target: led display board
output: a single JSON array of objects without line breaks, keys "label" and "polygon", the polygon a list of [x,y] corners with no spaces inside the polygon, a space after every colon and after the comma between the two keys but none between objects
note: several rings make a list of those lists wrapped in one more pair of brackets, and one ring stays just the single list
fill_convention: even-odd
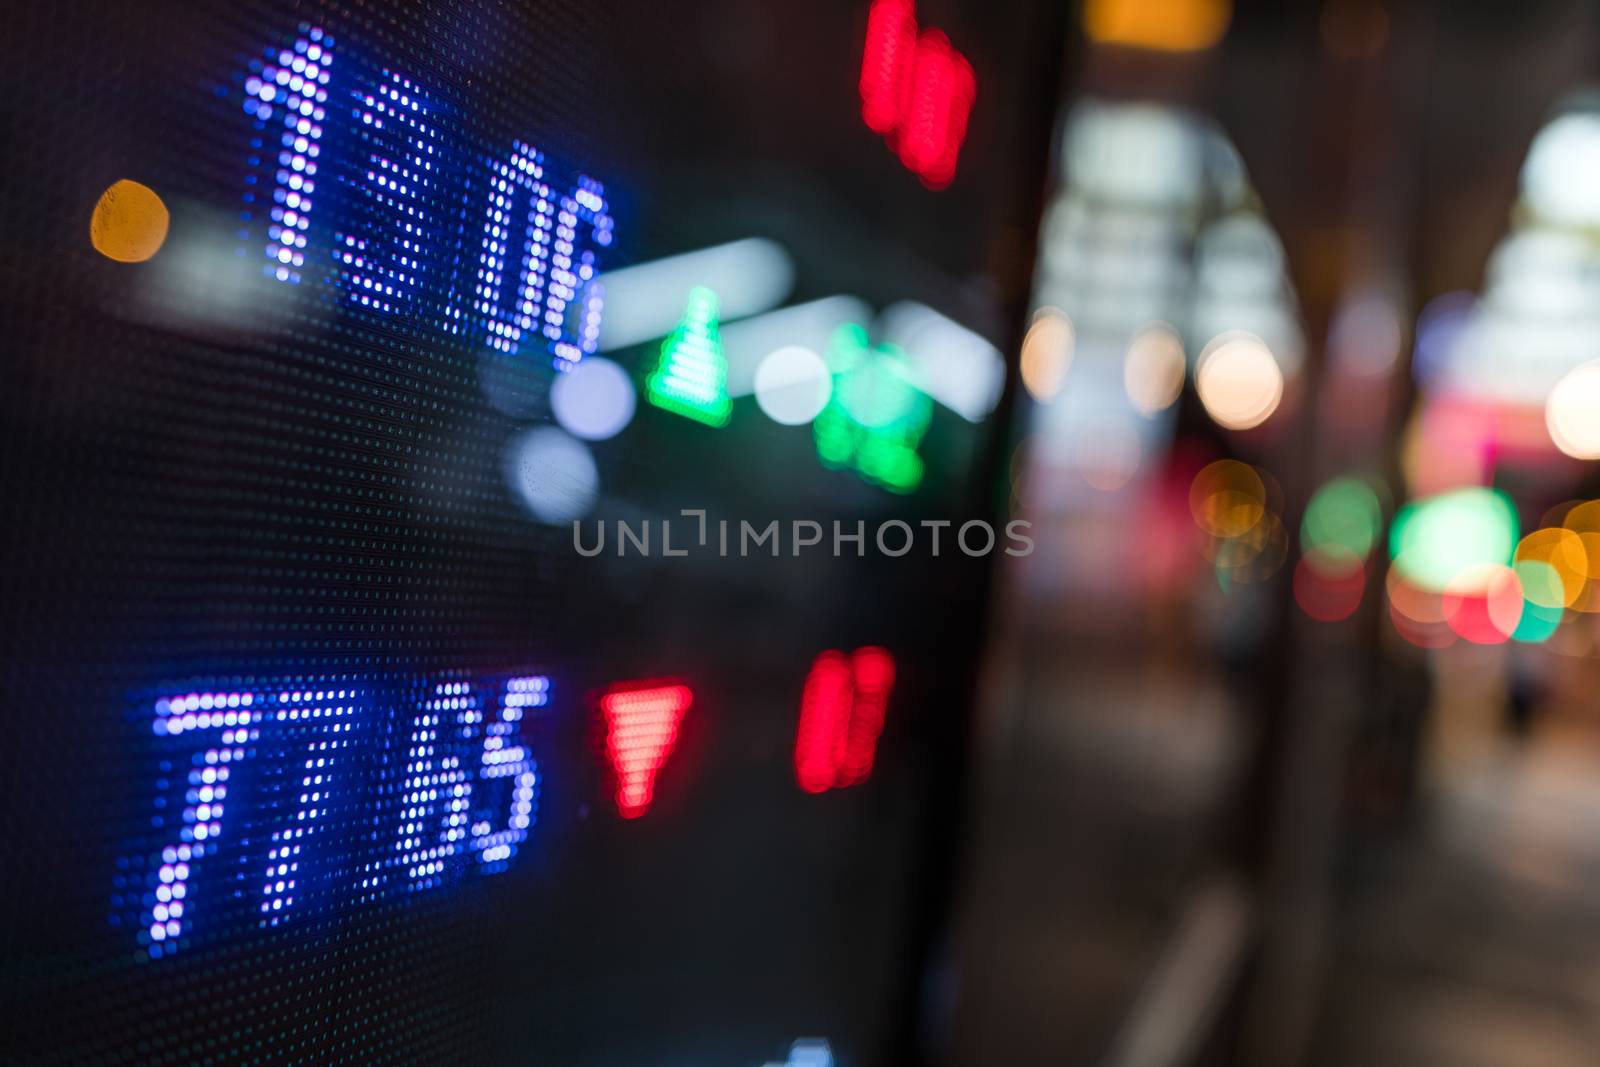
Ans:
[{"label": "led display board", "polygon": [[990,552],[968,550],[973,529],[998,527],[1008,327],[1026,280],[990,273],[996,247],[1031,229],[1028,174],[1043,143],[1016,113],[984,110],[1027,74],[1014,55],[990,85],[989,66],[1039,25],[1032,9],[999,21],[955,5],[936,11],[940,60],[959,72],[959,112],[908,173],[860,120],[870,4],[841,0],[787,13],[768,6],[472,3],[55,6],[19,12],[9,32],[3,296],[12,372],[0,403],[7,524],[4,944],[3,1059],[35,1063],[865,1063],[894,1060],[909,1041],[944,886]]}]

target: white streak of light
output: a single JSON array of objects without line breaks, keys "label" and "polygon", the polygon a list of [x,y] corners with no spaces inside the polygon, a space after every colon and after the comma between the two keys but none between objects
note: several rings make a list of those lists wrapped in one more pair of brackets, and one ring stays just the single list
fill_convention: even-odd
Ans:
[{"label": "white streak of light", "polygon": [[979,422],[994,410],[1004,384],[1005,364],[1000,352],[983,337],[922,304],[904,300],[888,307],[880,317],[878,335],[885,341],[901,346],[920,375],[920,387],[931,397],[970,421]]},{"label": "white streak of light", "polygon": [[603,286],[605,304],[598,347],[602,351],[614,350],[665,336],[682,320],[691,290],[700,285],[717,292],[723,321],[756,314],[778,305],[791,291],[795,268],[789,253],[775,241],[763,238],[748,238],[726,244],[605,272],[589,284]]}]

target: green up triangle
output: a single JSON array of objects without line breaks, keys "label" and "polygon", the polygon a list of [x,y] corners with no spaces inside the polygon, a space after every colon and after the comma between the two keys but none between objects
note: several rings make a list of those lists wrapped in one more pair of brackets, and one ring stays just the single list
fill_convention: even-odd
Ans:
[{"label": "green up triangle", "polygon": [[663,343],[656,368],[646,377],[647,397],[652,405],[719,429],[727,424],[731,411],[731,401],[727,389],[727,363],[720,338],[718,319],[719,301],[715,292],[706,287],[696,287],[690,293],[684,317]]}]

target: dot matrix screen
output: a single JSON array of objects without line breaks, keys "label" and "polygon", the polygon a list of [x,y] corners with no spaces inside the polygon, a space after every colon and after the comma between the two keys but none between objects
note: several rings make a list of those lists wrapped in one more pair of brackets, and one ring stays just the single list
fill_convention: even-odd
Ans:
[{"label": "dot matrix screen", "polygon": [[[956,527],[991,515],[1013,280],[984,279],[987,251],[1019,187],[1026,130],[984,111],[986,56],[1019,34],[952,3],[937,14],[961,91],[920,135],[921,178],[862,119],[859,81],[870,4],[833,0],[816,5],[426,2],[99,5],[68,0],[9,17],[0,291],[10,352],[0,411],[6,509],[3,928],[3,1061],[81,1064],[862,1064],[897,1061],[915,1027],[958,819],[960,751],[990,562],[955,548]],[[942,554],[896,555],[871,531],[887,520],[950,525]],[[945,374],[897,307],[936,319],[965,371]]]}]

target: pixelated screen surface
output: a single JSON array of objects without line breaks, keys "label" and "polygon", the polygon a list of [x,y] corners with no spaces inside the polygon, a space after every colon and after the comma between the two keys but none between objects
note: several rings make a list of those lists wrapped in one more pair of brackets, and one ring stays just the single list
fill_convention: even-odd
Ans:
[{"label": "pixelated screen surface", "polygon": [[[987,561],[962,555],[663,553],[579,553],[570,523],[657,520],[701,508],[711,522],[961,520],[990,514],[986,459],[998,431],[1007,281],[984,275],[1025,131],[976,105],[955,180],[925,189],[860,121],[856,92],[867,5],[829,0],[793,20],[764,5],[705,2],[659,11],[629,3],[250,3],[54,4],[11,19],[1,135],[11,174],[0,214],[8,383],[0,398],[6,506],[4,827],[4,1060],[43,1063],[743,1063],[888,1061],[909,1014],[930,848],[952,803],[940,774],[971,678]],[[985,23],[947,9],[940,20],[978,71],[1026,22]],[[836,708],[818,710],[813,664],[858,648]],[[843,346],[867,368],[854,384],[827,361]],[[879,379],[871,418],[851,398]]]}]

